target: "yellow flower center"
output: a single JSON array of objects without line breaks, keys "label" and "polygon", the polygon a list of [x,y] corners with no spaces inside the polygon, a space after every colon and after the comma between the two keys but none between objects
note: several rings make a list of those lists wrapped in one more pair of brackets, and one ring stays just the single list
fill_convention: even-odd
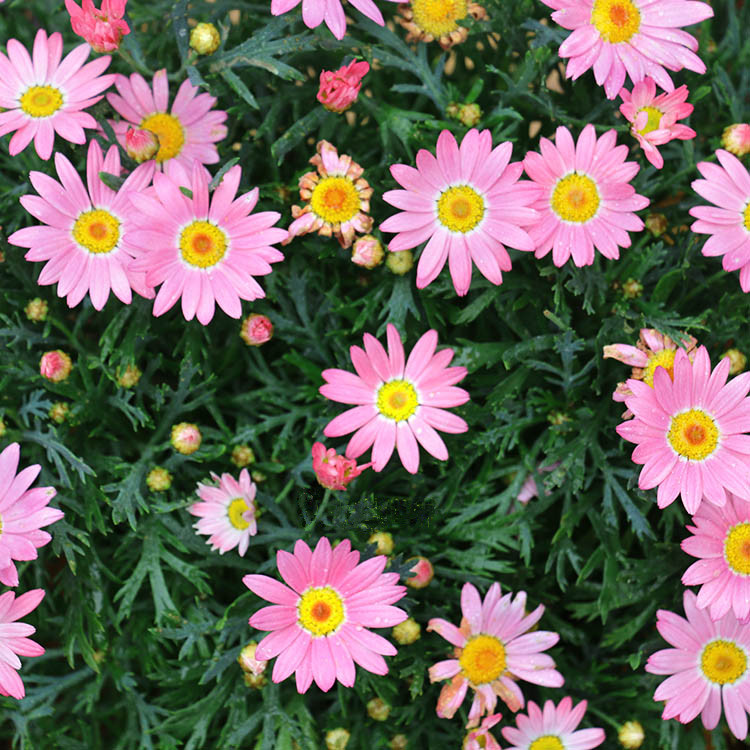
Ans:
[{"label": "yellow flower center", "polygon": [[538,738],[531,743],[528,750],[566,750],[562,742],[558,736],[550,735],[545,735]]},{"label": "yellow flower center", "polygon": [[314,188],[310,200],[311,207],[314,213],[324,221],[330,224],[339,224],[350,220],[355,217],[360,209],[360,200],[358,192],[352,180],[339,176],[323,177]]},{"label": "yellow flower center", "polygon": [[120,221],[106,210],[100,209],[93,209],[80,214],[73,225],[72,232],[73,238],[79,246],[94,254],[105,254],[111,252],[117,245],[120,235]]},{"label": "yellow flower center", "polygon": [[45,85],[43,86],[32,86],[20,97],[20,105],[22,110],[31,117],[38,118],[49,117],[59,110],[63,105],[63,98],[60,90],[51,86]]},{"label": "yellow flower center", "polygon": [[411,7],[414,23],[424,32],[437,38],[451,33],[459,27],[458,21],[468,16],[468,8],[466,0],[412,0]]},{"label": "yellow flower center", "polygon": [[141,122],[139,128],[148,130],[156,135],[159,141],[159,149],[155,158],[157,162],[163,162],[180,154],[185,142],[185,135],[184,130],[178,118],[168,113],[155,113],[144,118]]},{"label": "yellow flower center", "polygon": [[690,460],[702,461],[713,453],[718,445],[719,439],[719,431],[713,419],[706,413],[699,409],[691,409],[672,417],[667,437],[673,449],[680,455]]},{"label": "yellow flower center", "polygon": [[383,416],[396,421],[406,420],[413,415],[419,404],[417,393],[413,385],[405,380],[396,379],[385,383],[378,389],[376,402],[378,410]]},{"label": "yellow flower center", "polygon": [[743,224],[746,230],[750,233],[750,200],[744,209],[743,216]]},{"label": "yellow flower center", "polygon": [[750,523],[744,522],[736,525],[730,528],[725,539],[724,548],[724,555],[727,563],[733,572],[742,575],[750,575]]},{"label": "yellow flower center", "polygon": [[632,0],[595,0],[593,6],[590,20],[605,41],[615,44],[629,41],[638,31],[640,27],[640,12]]},{"label": "yellow flower center", "polygon": [[641,112],[646,112],[648,117],[647,123],[641,130],[637,131],[640,135],[645,135],[658,129],[663,112],[657,108],[650,106],[646,106],[638,110],[637,114]]},{"label": "yellow flower center", "polygon": [[2,516],[0,516],[0,517],[0,537],[2,534],[3,529]]},{"label": "yellow flower center", "polygon": [[245,530],[250,526],[249,522],[243,518],[243,515],[249,508],[244,498],[238,497],[232,500],[228,507],[228,516],[231,523],[234,527],[240,530]]},{"label": "yellow flower center", "polygon": [[644,367],[643,381],[648,385],[653,387],[653,381],[654,373],[657,367],[662,367],[666,369],[671,379],[674,379],[674,361],[676,350],[672,349],[665,349],[649,354],[648,364]]},{"label": "yellow flower center", "polygon": [[747,658],[745,652],[733,642],[719,639],[711,642],[706,645],[701,655],[701,668],[706,678],[712,682],[722,685],[734,683],[745,674],[747,667]]},{"label": "yellow flower center", "polygon": [[502,674],[506,666],[506,652],[503,643],[494,636],[481,634],[470,639],[464,648],[459,658],[459,662],[465,676],[475,685],[479,685],[492,682]]},{"label": "yellow flower center", "polygon": [[325,636],[337,630],[345,620],[345,613],[343,601],[340,595],[330,586],[321,587],[308,589],[299,599],[297,605],[299,624],[314,636]]},{"label": "yellow flower center", "polygon": [[562,178],[557,182],[550,201],[551,208],[564,221],[579,223],[584,223],[590,220],[597,212],[600,202],[599,196],[595,181],[586,175],[573,173]]},{"label": "yellow flower center", "polygon": [[483,218],[485,210],[485,203],[482,197],[472,188],[466,185],[450,187],[441,194],[437,203],[438,218],[445,227],[454,232],[466,233],[474,229]]},{"label": "yellow flower center", "polygon": [[227,239],[225,233],[217,226],[207,221],[197,219],[182,230],[179,241],[182,257],[186,262],[195,267],[206,268],[216,265],[225,255],[227,247]]}]

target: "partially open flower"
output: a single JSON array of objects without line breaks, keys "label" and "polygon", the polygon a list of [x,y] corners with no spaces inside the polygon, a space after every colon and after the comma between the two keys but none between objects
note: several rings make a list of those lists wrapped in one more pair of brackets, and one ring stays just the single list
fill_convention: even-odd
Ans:
[{"label": "partially open flower", "polygon": [[352,479],[360,475],[365,469],[370,467],[371,463],[357,466],[356,459],[350,459],[337,454],[334,448],[326,449],[324,443],[316,442],[312,448],[313,469],[320,484],[328,489],[335,490],[344,490]]},{"label": "partially open flower", "polygon": [[369,72],[369,64],[364,61],[353,61],[347,65],[335,71],[320,71],[320,86],[317,96],[318,101],[328,110],[337,113],[341,113],[347,110],[357,100],[361,85],[362,78]]},{"label": "partially open flower", "polygon": [[351,261],[358,265],[371,270],[381,264],[384,258],[384,252],[381,244],[377,238],[372,235],[368,234],[357,239],[353,244]]},{"label": "partially open flower", "polygon": [[70,375],[72,368],[72,362],[70,356],[62,350],[53,350],[45,353],[40,360],[40,374],[51,381],[57,383],[66,380]]},{"label": "partially open flower", "polygon": [[84,39],[97,52],[101,53],[114,51],[118,49],[123,35],[129,34],[130,30],[127,24],[123,19],[127,0],[102,0],[100,9],[95,8],[92,0],[82,0],[82,6],[78,6],[73,0],[65,0],[65,4],[71,18],[71,24],[73,31]]},{"label": "partially open flower", "polygon": [[455,45],[467,41],[469,30],[458,22],[470,16],[475,20],[483,20],[488,17],[485,8],[471,0],[412,0],[411,4],[399,4],[398,9],[400,15],[396,17],[397,22],[407,31],[406,42],[431,42],[437,40],[441,47],[446,50]]}]

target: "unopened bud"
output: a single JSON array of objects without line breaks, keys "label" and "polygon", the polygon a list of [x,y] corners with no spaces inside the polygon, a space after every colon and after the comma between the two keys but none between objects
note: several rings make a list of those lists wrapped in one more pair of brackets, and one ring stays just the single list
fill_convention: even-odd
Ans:
[{"label": "unopened bud", "polygon": [[724,353],[721,358],[729,357],[731,363],[729,375],[735,375],[745,370],[747,362],[747,357],[743,352],[735,348],[731,348]]},{"label": "unopened bud", "polygon": [[380,555],[388,555],[392,554],[394,547],[394,542],[391,533],[379,531],[372,534],[367,540],[369,544],[376,544],[376,553]]},{"label": "unopened bud", "polygon": [[151,490],[160,492],[168,490],[171,486],[172,480],[172,476],[170,472],[162,467],[157,466],[152,468],[146,478],[147,485]]},{"label": "unopened bud", "polygon": [[645,225],[649,232],[655,237],[661,236],[668,228],[668,223],[666,218],[663,214],[657,213],[653,213],[646,216]]},{"label": "unopened bud", "polygon": [[128,155],[139,164],[154,158],[158,152],[160,147],[158,136],[150,130],[129,128],[125,137],[125,148]]},{"label": "unopened bud", "polygon": [[721,143],[726,150],[740,157],[747,155],[750,151],[750,124],[744,123],[739,123],[728,126],[723,132]]},{"label": "unopened bud", "polygon": [[409,272],[412,268],[414,264],[413,255],[410,249],[401,251],[389,252],[386,261],[386,265],[391,272],[397,275],[403,275]]},{"label": "unopened bud", "polygon": [[246,444],[236,445],[232,450],[231,457],[232,463],[239,468],[243,468],[255,462],[255,456],[253,450]]},{"label": "unopened bud", "polygon": [[458,116],[459,121],[467,127],[475,127],[481,121],[482,111],[478,104],[474,103],[468,103],[460,106]]},{"label": "unopened bud", "polygon": [[642,283],[630,277],[622,286],[623,296],[628,299],[634,299],[639,297],[642,295],[644,288]]},{"label": "unopened bud", "polygon": [[621,745],[628,750],[636,750],[641,747],[645,737],[645,733],[641,724],[637,721],[627,721],[621,727],[618,733],[618,738]]},{"label": "unopened bud", "polygon": [[348,744],[350,737],[350,732],[343,728],[339,727],[331,730],[327,732],[325,737],[326,747],[327,750],[345,750]]},{"label": "unopened bud", "polygon": [[270,319],[264,315],[253,313],[243,320],[241,327],[240,335],[244,342],[251,346],[260,346],[270,340],[273,335],[273,325]]},{"label": "unopened bud", "polygon": [[391,713],[391,706],[380,698],[372,698],[367,704],[367,711],[369,716],[376,721],[385,721]]},{"label": "unopened bud", "polygon": [[172,426],[171,434],[171,445],[179,452],[186,455],[194,453],[200,446],[202,439],[201,432],[195,424],[184,422]]},{"label": "unopened bud", "polygon": [[412,562],[416,563],[409,569],[415,575],[406,578],[405,584],[411,587],[419,589],[424,588],[429,585],[434,576],[434,569],[431,563],[427,558],[419,556],[411,558],[406,562]]},{"label": "unopened bud", "polygon": [[48,303],[40,298],[38,297],[29,301],[25,308],[25,312],[27,319],[33,322],[42,322],[46,320],[48,315]]},{"label": "unopened bud", "polygon": [[381,264],[384,258],[384,252],[381,244],[377,238],[369,234],[358,238],[353,245],[351,258],[352,262],[358,265],[371,270]]},{"label": "unopened bud", "polygon": [[134,387],[139,381],[142,373],[136,365],[129,364],[122,371],[118,367],[117,376],[117,382],[120,387],[128,389]]},{"label": "unopened bud", "polygon": [[53,350],[45,353],[40,360],[40,374],[49,380],[56,383],[66,380],[69,376],[72,369],[72,361],[68,354],[60,350]]},{"label": "unopened bud", "polygon": [[408,738],[403,734],[397,734],[391,738],[389,745],[390,750],[406,750],[408,746]]},{"label": "unopened bud", "polygon": [[62,424],[68,417],[70,413],[70,408],[68,404],[64,402],[54,402],[50,408],[48,414],[52,421],[58,424]]},{"label": "unopened bud", "polygon": [[420,638],[421,632],[421,626],[411,617],[394,627],[392,633],[394,640],[401,645],[409,645],[415,642]]},{"label": "unopened bud", "polygon": [[191,48],[201,55],[209,55],[214,53],[219,47],[221,40],[220,35],[216,27],[212,23],[204,22],[199,23],[191,30],[189,43]]}]

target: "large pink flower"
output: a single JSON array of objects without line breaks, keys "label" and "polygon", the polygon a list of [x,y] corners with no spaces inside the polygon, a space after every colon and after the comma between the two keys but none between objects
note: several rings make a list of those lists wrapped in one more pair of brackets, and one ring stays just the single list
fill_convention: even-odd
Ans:
[{"label": "large pink flower", "polygon": [[16,622],[17,620],[34,610],[45,595],[45,591],[41,589],[33,589],[17,597],[11,590],[0,595],[0,694],[21,700],[25,695],[25,688],[17,671],[22,667],[18,656],[36,657],[44,654],[45,649],[27,637],[37,630],[29,624]]},{"label": "large pink flower", "polygon": [[465,432],[468,428],[466,421],[444,410],[469,401],[469,393],[454,385],[464,378],[467,372],[465,367],[447,367],[455,353],[449,348],[436,353],[437,333],[432,329],[420,338],[406,361],[400,336],[393,324],[387,324],[388,353],[371,334],[364,334],[364,350],[354,345],[349,350],[357,375],[338,369],[327,369],[321,373],[326,383],[319,389],[322,395],[336,402],[357,405],[330,421],[323,432],[328,437],[338,437],[355,431],[346,448],[346,457],[357,458],[372,446],[373,470],[382,471],[396,447],[403,466],[411,473],[416,473],[419,467],[419,443],[429,453],[440,460],[448,460],[448,450],[436,430],[452,433]]},{"label": "large pink flower", "polygon": [[695,594],[687,589],[682,596],[687,620],[671,611],[657,610],[657,629],[664,639],[675,647],[658,651],[650,656],[645,669],[652,674],[671,675],[659,685],[654,694],[654,701],[665,701],[662,719],[676,718],[683,723],[688,723],[700,714],[704,728],[711,730],[717,726],[723,707],[730,730],[735,737],[744,741],[748,730],[747,711],[750,705],[750,626],[741,625],[731,611],[714,623],[706,611],[697,608]]},{"label": "large pink flower", "polygon": [[442,131],[437,142],[436,157],[424,148],[417,153],[415,168],[402,164],[391,165],[392,176],[404,189],[385,192],[383,200],[402,210],[381,223],[380,230],[398,233],[389,243],[389,250],[399,251],[415,247],[426,241],[417,270],[417,288],[424,288],[437,278],[447,259],[456,294],[465,295],[471,285],[472,261],[483,275],[494,284],[502,284],[502,272],[511,270],[511,260],[503,244],[522,250],[532,251],[535,244],[523,228],[539,219],[537,213],[528,207],[538,196],[538,188],[527,181],[518,181],[524,169],[520,162],[509,163],[513,145],[505,141],[493,149],[491,131],[471,129],[464,137],[459,148],[454,136],[447,130]]},{"label": "large pink flower", "polygon": [[0,136],[16,131],[9,144],[9,152],[13,156],[23,151],[33,138],[37,154],[43,159],[49,159],[52,153],[55,134],[72,143],[83,144],[87,141],[83,128],[96,128],[96,121],[92,116],[82,111],[100,100],[102,92],[113,83],[115,75],[101,75],[108,66],[112,58],[105,56],[83,65],[92,50],[88,44],[82,44],[73,49],[61,62],[63,42],[61,34],[57,31],[48,37],[44,29],[39,29],[35,37],[32,60],[23,44],[13,38],[7,42],[7,57],[0,51]]},{"label": "large pink flower", "polygon": [[273,682],[281,682],[295,672],[298,692],[305,693],[314,679],[320,690],[328,691],[337,679],[343,686],[352,687],[355,680],[355,663],[375,674],[384,675],[389,671],[382,655],[394,655],[396,650],[391,643],[367,629],[392,627],[407,619],[407,613],[392,605],[406,595],[406,587],[397,584],[398,573],[382,573],[388,559],[380,554],[359,564],[359,552],[351,550],[349,539],[344,539],[333,550],[327,538],[321,537],[313,552],[301,539],[296,542],[293,555],[280,549],[277,553],[277,566],[287,586],[267,576],[254,574],[244,576],[243,583],[257,595],[274,604],[255,613],[248,622],[257,629],[273,631],[260,642],[255,653],[256,659],[267,660],[277,656],[272,675]]},{"label": "large pink flower", "polygon": [[637,162],[627,162],[628,147],[622,145],[616,146],[616,131],[609,130],[597,139],[593,125],[585,125],[575,144],[569,130],[563,126],[558,127],[554,144],[544,137],[540,141],[541,154],[528,151],[523,162],[526,174],[541,187],[539,199],[531,206],[539,211],[540,219],[528,229],[536,247],[535,254],[538,259],[552,251],[554,264],[561,267],[571,256],[576,266],[592,265],[596,250],[609,259],[619,259],[619,247],[630,247],[631,241],[628,231],[641,231],[645,224],[632,212],[647,207],[649,200],[638,194],[629,182],[640,171]]},{"label": "large pink flower", "polygon": [[447,679],[452,680],[442,688],[437,707],[437,715],[442,718],[452,718],[463,701],[469,686],[476,692],[469,713],[469,727],[478,725],[481,715],[494,713],[497,697],[501,697],[513,712],[524,706],[524,697],[517,683],[518,679],[550,687],[560,687],[564,682],[551,657],[541,653],[558,642],[558,633],[543,631],[527,632],[542,618],[544,606],[540,605],[530,614],[526,615],[526,593],[521,591],[513,598],[510,592],[501,598],[500,584],[493,583],[482,602],[476,587],[467,582],[463,587],[461,596],[462,620],[459,628],[439,617],[429,620],[427,630],[436,632],[453,645],[455,658],[436,663],[429,670],[431,682]]},{"label": "large pink flower", "polygon": [[703,498],[721,507],[727,500],[726,490],[750,500],[750,436],[744,433],[750,432],[750,373],[742,373],[726,384],[731,361],[725,357],[712,372],[707,350],[700,346],[692,363],[684,350],[680,349],[675,353],[672,379],[664,367],[656,367],[653,376],[653,388],[640,380],[630,379],[626,383],[633,395],[625,397],[625,404],[635,417],[617,426],[619,436],[637,445],[632,454],[633,462],[643,464],[638,483],[641,490],[658,486],[657,501],[659,508],[667,507],[679,494],[687,511],[692,514],[697,511]]},{"label": "large pink flower", "polygon": [[695,53],[698,48],[697,40],[679,28],[700,22],[714,15],[710,5],[692,0],[541,0],[556,11],[551,16],[562,27],[574,31],[561,45],[559,51],[561,57],[570,59],[567,64],[566,77],[576,79],[592,66],[597,84],[604,86],[607,97],[612,100],[621,90],[627,73],[634,84],[649,76],[667,92],[673,91],[674,85],[666,70],[678,71],[684,68],[700,73],[705,73],[705,65]]},{"label": "large pink flower", "polygon": [[[271,13],[275,16],[281,15],[293,9],[302,2],[302,17],[305,24],[308,28],[315,28],[324,22],[337,39],[342,39],[346,32],[346,20],[341,0],[271,0]],[[384,25],[384,20],[381,12],[372,0],[350,0],[350,4],[374,22],[382,26]],[[394,3],[402,0],[389,0]]]},{"label": "large pink flower", "polygon": [[750,174],[739,159],[727,151],[720,149],[715,152],[720,164],[705,162],[698,163],[698,169],[705,179],[694,180],[691,185],[698,194],[717,207],[701,205],[691,208],[689,213],[697,219],[691,226],[693,232],[712,235],[704,244],[702,251],[704,256],[724,256],[722,264],[726,271],[740,270],[740,284],[744,292],[750,291]]},{"label": "large pink flower", "polygon": [[119,151],[116,146],[111,146],[104,158],[98,142],[92,139],[89,144],[87,159],[87,188],[70,162],[61,152],[54,156],[59,183],[44,173],[32,171],[29,179],[39,195],[27,195],[20,198],[22,206],[44,225],[24,228],[11,235],[8,240],[12,244],[30,248],[24,257],[30,261],[48,261],[39,275],[38,283],[44,286],[58,282],[58,296],[67,298],[68,306],[75,307],[88,292],[95,309],[102,310],[111,292],[127,305],[132,301],[131,288],[143,296],[153,298],[153,290],[146,284],[144,275],[133,271],[128,267],[136,252],[130,240],[130,233],[134,226],[129,194],[145,189],[150,184],[154,171],[153,164],[144,164],[134,170],[116,192],[102,182],[99,175],[100,170],[118,177],[121,171]]},{"label": "large pink flower", "polygon": [[[132,270],[146,273],[146,282],[153,287],[162,283],[155,300],[153,314],[159,317],[182,298],[182,311],[186,321],[196,317],[205,326],[213,319],[216,303],[231,317],[240,318],[242,313],[241,299],[252,300],[264,297],[265,293],[254,277],[272,272],[271,264],[283,260],[283,254],[271,245],[287,238],[287,231],[273,226],[281,215],[276,212],[263,212],[250,215],[258,200],[258,187],[235,199],[241,176],[241,166],[232,167],[209,198],[207,170],[195,161],[190,179],[178,163],[165,172],[154,174],[154,191],[130,195],[139,227],[130,236],[139,256],[132,264]],[[180,190],[185,186],[193,193],[190,199]]]}]

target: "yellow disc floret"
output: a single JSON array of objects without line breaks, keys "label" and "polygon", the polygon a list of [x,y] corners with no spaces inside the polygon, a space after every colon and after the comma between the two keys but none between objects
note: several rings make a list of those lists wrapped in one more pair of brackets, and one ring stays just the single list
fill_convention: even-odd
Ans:
[{"label": "yellow disc floret", "polygon": [[713,419],[705,412],[699,409],[691,409],[672,417],[667,437],[672,448],[680,455],[690,460],[701,461],[705,459],[715,451],[719,442],[719,431]]},{"label": "yellow disc floret", "polygon": [[648,385],[653,387],[653,381],[654,373],[657,367],[663,367],[668,373],[672,380],[674,377],[674,361],[676,350],[672,349],[665,349],[649,354],[649,359],[643,374],[643,381]]},{"label": "yellow disc floret", "polygon": [[144,118],[138,126],[155,134],[159,140],[159,149],[155,158],[157,162],[162,162],[175,157],[181,152],[185,142],[185,135],[184,130],[178,118],[168,113],[155,113]]},{"label": "yellow disc floret", "polygon": [[565,747],[558,736],[550,735],[545,735],[538,738],[531,743],[528,750],[565,750]]},{"label": "yellow disc floret", "polygon": [[345,622],[345,612],[342,597],[330,586],[310,588],[302,594],[297,604],[298,616],[298,621],[301,626],[314,636],[326,636],[338,629]]},{"label": "yellow disc floret", "polygon": [[80,247],[94,254],[103,254],[111,252],[117,246],[120,236],[120,221],[106,210],[100,209],[93,209],[82,213],[77,218],[72,229],[72,237]]},{"label": "yellow disc floret", "polygon": [[238,530],[245,530],[250,526],[249,522],[243,518],[243,515],[249,508],[244,498],[238,497],[232,500],[228,507],[227,513],[231,524]]},{"label": "yellow disc floret", "polygon": [[468,6],[466,0],[412,0],[411,7],[414,23],[423,31],[437,38],[449,34],[458,28],[458,22],[468,15]]},{"label": "yellow disc floret", "polygon": [[360,199],[357,189],[352,180],[341,176],[323,177],[314,188],[310,200],[311,207],[314,213],[324,221],[330,224],[339,224],[351,220],[360,211]]},{"label": "yellow disc floret", "polygon": [[481,634],[469,639],[459,658],[459,663],[466,678],[475,685],[493,682],[503,673],[506,667],[506,652],[503,643],[494,636]]},{"label": "yellow disc floret", "polygon": [[413,385],[406,380],[396,379],[385,383],[378,389],[376,403],[378,410],[383,416],[396,421],[408,420],[415,412],[419,404],[417,393]]},{"label": "yellow disc floret", "polygon": [[51,86],[45,85],[43,86],[32,86],[26,90],[20,99],[20,105],[22,110],[31,117],[38,118],[42,118],[49,117],[59,110],[63,105],[63,97],[60,90]]},{"label": "yellow disc floret", "polygon": [[734,683],[745,674],[747,667],[747,657],[745,651],[731,641],[718,639],[709,643],[705,646],[701,655],[701,669],[706,678],[712,682],[721,685]]},{"label": "yellow disc floret", "polygon": [[744,207],[743,218],[743,224],[746,230],[750,233],[750,202]]},{"label": "yellow disc floret", "polygon": [[550,202],[552,210],[564,221],[579,223],[584,223],[590,220],[597,212],[600,202],[600,198],[595,181],[586,175],[577,173],[572,173],[560,179],[555,186]]},{"label": "yellow disc floret", "polygon": [[448,229],[454,232],[467,233],[474,229],[483,218],[485,211],[485,203],[482,197],[472,188],[467,185],[450,187],[441,194],[437,203],[438,220]]},{"label": "yellow disc floret", "polygon": [[595,0],[590,19],[604,41],[614,44],[629,41],[639,30],[641,21],[640,12],[632,0]]},{"label": "yellow disc floret", "polygon": [[645,126],[637,132],[641,135],[645,135],[658,129],[660,124],[661,118],[663,116],[663,112],[657,108],[652,106],[645,106],[638,110],[638,113],[643,112],[647,112],[647,122]]},{"label": "yellow disc floret", "polygon": [[209,268],[218,263],[224,257],[227,247],[227,239],[225,233],[217,226],[207,221],[197,219],[183,229],[180,236],[179,244],[183,260],[193,266],[201,268]]},{"label": "yellow disc floret", "polygon": [[733,572],[745,576],[750,574],[750,523],[744,522],[735,525],[729,529],[724,544],[724,556],[727,563]]}]

